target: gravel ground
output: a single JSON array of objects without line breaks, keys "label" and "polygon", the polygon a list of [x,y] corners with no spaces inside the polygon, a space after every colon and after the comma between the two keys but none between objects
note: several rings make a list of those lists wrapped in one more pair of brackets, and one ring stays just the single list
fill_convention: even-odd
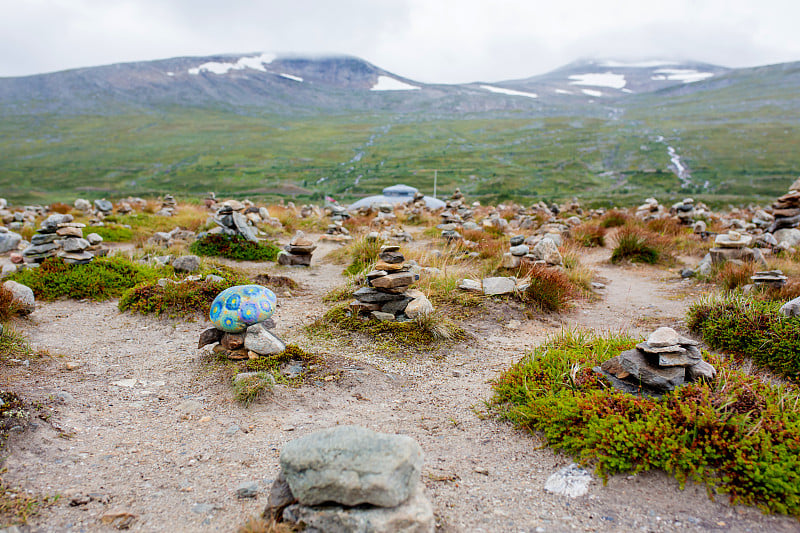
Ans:
[{"label": "gravel ground", "polygon": [[[9,378],[26,398],[54,406],[55,416],[9,441],[6,482],[42,493],[63,496],[31,521],[31,531],[112,531],[116,528],[102,523],[102,516],[121,511],[134,515],[131,531],[232,531],[263,509],[269,485],[277,473],[279,452],[285,442],[318,429],[339,424],[358,424],[381,431],[409,434],[419,442],[427,456],[422,478],[435,509],[439,531],[623,531],[800,531],[797,520],[779,516],[766,516],[754,508],[728,505],[724,494],[712,501],[703,486],[690,484],[683,490],[663,472],[612,477],[605,486],[595,478],[586,497],[570,498],[545,493],[544,480],[571,460],[544,448],[540,439],[484,416],[483,402],[491,396],[490,381],[532,347],[564,327],[580,326],[604,330],[630,330],[641,335],[660,325],[679,325],[689,300],[683,286],[665,282],[661,269],[604,266],[602,251],[587,256],[607,283],[598,302],[584,302],[566,316],[527,320],[511,306],[493,305],[464,324],[473,339],[443,352],[386,355],[376,346],[347,338],[309,339],[302,328],[326,310],[320,297],[342,281],[339,267],[318,260],[332,245],[319,249],[311,269],[266,268],[270,272],[293,277],[302,287],[279,301],[276,332],[288,341],[341,362],[341,375],[334,381],[318,381],[294,390],[278,386],[273,393],[246,409],[232,401],[229,386],[202,362],[210,350],[196,348],[198,335],[208,325],[203,321],[164,320],[117,312],[116,302],[101,303],[66,301],[38,304],[36,312],[21,327],[37,348],[47,348],[56,358],[11,370]],[[242,481],[258,481],[261,492],[256,499],[238,500],[234,491]],[[511,319],[523,320],[515,330],[508,327]]]}]

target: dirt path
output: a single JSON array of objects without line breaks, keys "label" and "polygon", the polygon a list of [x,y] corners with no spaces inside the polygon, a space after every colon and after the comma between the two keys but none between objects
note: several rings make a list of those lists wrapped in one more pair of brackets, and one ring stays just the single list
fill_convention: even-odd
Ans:
[{"label": "dirt path", "polygon": [[[482,316],[466,322],[474,340],[456,347],[440,358],[437,354],[408,357],[403,353],[388,357],[376,346],[343,338],[309,340],[302,328],[325,310],[320,297],[341,282],[341,267],[317,261],[330,246],[317,253],[312,269],[267,268],[269,272],[290,276],[302,285],[291,297],[282,297],[275,318],[279,335],[312,351],[347,357],[341,378],[293,389],[277,388],[273,396],[246,409],[232,402],[229,387],[200,363],[206,350],[196,350],[197,337],[206,324],[120,314],[113,303],[63,301],[39,305],[26,329],[34,345],[62,355],[54,364],[15,369],[27,397],[57,405],[52,424],[39,421],[35,429],[11,441],[5,479],[15,485],[64,498],[32,521],[34,531],[113,531],[98,520],[105,513],[124,510],[137,516],[132,531],[231,531],[264,508],[266,491],[276,474],[279,452],[284,442],[315,430],[337,424],[358,424],[381,431],[405,433],[416,439],[427,455],[423,478],[442,531],[798,531],[797,521],[782,517],[765,517],[755,509],[710,502],[703,487],[689,485],[683,492],[668,476],[656,473],[612,478],[605,487],[597,480],[587,496],[572,500],[543,492],[545,479],[570,460],[550,451],[536,438],[482,415],[483,402],[492,395],[489,381],[562,325],[551,317],[524,322],[516,329],[508,329],[509,315],[490,306]],[[587,257],[608,282],[602,299],[581,305],[562,320],[563,325],[644,332],[661,323],[678,324],[687,303],[682,286],[665,284],[663,270],[603,266],[603,251]],[[235,490],[241,481],[258,481],[262,492],[257,500],[237,500]],[[71,507],[69,503],[77,494],[95,495],[90,503]],[[81,366],[67,371],[67,362]]]}]

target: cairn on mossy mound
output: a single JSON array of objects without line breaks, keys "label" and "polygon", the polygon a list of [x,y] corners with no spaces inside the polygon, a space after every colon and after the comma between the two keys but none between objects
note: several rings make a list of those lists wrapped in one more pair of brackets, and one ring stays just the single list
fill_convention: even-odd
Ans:
[{"label": "cairn on mossy mound", "polygon": [[276,326],[272,318],[278,299],[271,290],[259,285],[242,285],[228,288],[220,293],[212,302],[209,317],[214,326],[202,332],[198,344],[198,349],[210,344],[219,343],[212,349],[216,353],[222,353],[232,360],[255,359],[259,357],[280,354],[286,349],[286,343],[269,331]]},{"label": "cairn on mossy mound", "polygon": [[278,264],[286,266],[310,266],[313,251],[318,247],[309,239],[305,235],[302,231],[297,231],[295,235],[283,251],[278,254],[277,259]]},{"label": "cairn on mossy mound", "polygon": [[61,258],[68,264],[86,264],[92,261],[95,256],[105,256],[108,251],[100,246],[103,238],[95,233],[90,234],[85,240],[83,236],[83,229],[85,224],[73,222],[73,217],[69,214],[54,214],[46,218],[31,239],[31,245],[22,252],[23,261],[28,264],[38,264],[50,257],[57,256]]},{"label": "cairn on mossy mound", "polygon": [[648,395],[659,396],[684,384],[702,379],[713,380],[716,375],[715,367],[703,360],[697,341],[679,335],[673,328],[662,327],[651,333],[646,342],[638,344],[636,348],[623,352],[619,355],[607,360],[593,370],[609,379],[613,387],[628,393],[642,393]]},{"label": "cairn on mossy mound", "polygon": [[424,494],[420,478],[424,455],[418,444],[409,436],[378,433],[359,426],[341,426],[315,432],[287,443],[280,453],[280,472],[271,489],[263,516],[268,519],[304,526],[305,531],[381,533],[432,533],[434,529],[434,518],[432,506]]},{"label": "cairn on mossy mound", "polygon": [[426,296],[419,290],[410,290],[409,286],[417,280],[419,276],[410,271],[412,266],[406,264],[404,256],[396,245],[382,246],[379,258],[374,269],[366,274],[367,286],[359,289],[354,293],[355,300],[351,302],[349,307],[355,316],[364,316],[383,321],[401,321],[411,319],[423,314],[433,312],[433,306]]},{"label": "cairn on mossy mound", "polygon": [[245,206],[240,202],[228,201],[221,205],[212,221],[219,227],[214,228],[207,233],[212,234],[221,234],[231,236],[238,236],[252,242],[258,242],[255,228],[251,227],[246,216],[242,212]]}]

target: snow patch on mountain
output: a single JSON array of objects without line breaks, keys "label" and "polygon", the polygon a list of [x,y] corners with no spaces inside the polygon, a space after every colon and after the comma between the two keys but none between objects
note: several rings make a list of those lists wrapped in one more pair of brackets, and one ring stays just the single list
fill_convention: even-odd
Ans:
[{"label": "snow patch on mountain", "polygon": [[599,91],[588,89],[582,89],[581,92],[589,96],[596,97],[602,97],[603,93]]},{"label": "snow patch on mountain", "polygon": [[575,94],[571,92],[566,90],[556,88],[554,93],[568,95]]},{"label": "snow patch on mountain", "polygon": [[304,81],[302,77],[295,76],[287,73],[279,73],[279,77],[280,76],[287,79],[299,82],[303,82]]},{"label": "snow patch on mountain", "polygon": [[625,87],[627,83],[624,75],[611,72],[607,72],[603,73],[590,73],[569,75],[570,85],[577,85],[601,87],[606,87],[618,89]]},{"label": "snow patch on mountain", "polygon": [[219,75],[225,74],[232,70],[238,70],[251,69],[266,72],[265,64],[269,64],[277,57],[273,54],[267,53],[262,53],[261,55],[255,56],[247,56],[239,58],[236,62],[207,62],[200,65],[198,67],[189,69],[188,72],[191,75],[198,75],[204,71],[213,73]]},{"label": "snow patch on mountain", "polygon": [[659,69],[654,71],[654,75],[650,78],[657,81],[661,80],[678,81],[685,83],[691,83],[703,80],[714,76],[714,73],[700,72],[694,69]]},{"label": "snow patch on mountain", "polygon": [[388,76],[379,76],[377,81],[371,88],[372,91],[387,91],[410,90],[419,90],[420,87],[409,84]]},{"label": "snow patch on mountain", "polygon": [[525,92],[487,85],[479,85],[483,89],[495,93],[513,96],[519,96],[531,98],[538,98],[538,94],[529,92]]}]

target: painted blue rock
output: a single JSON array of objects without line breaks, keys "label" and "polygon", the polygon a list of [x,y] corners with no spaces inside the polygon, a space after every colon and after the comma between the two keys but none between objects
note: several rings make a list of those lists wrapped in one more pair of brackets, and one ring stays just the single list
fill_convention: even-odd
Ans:
[{"label": "painted blue rock", "polygon": [[211,306],[209,317],[211,321],[217,329],[232,333],[242,332],[249,326],[269,319],[274,313],[277,297],[272,291],[265,287],[253,284],[230,287],[217,295]]}]

